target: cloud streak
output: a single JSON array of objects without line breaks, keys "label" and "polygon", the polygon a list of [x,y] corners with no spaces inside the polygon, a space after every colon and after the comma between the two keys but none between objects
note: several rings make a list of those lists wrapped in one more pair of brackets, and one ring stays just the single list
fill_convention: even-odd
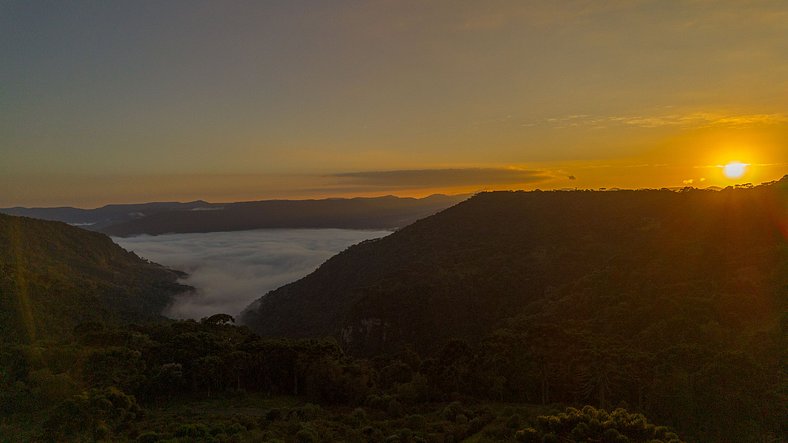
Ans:
[{"label": "cloud streak", "polygon": [[[627,126],[643,128],[678,127],[736,127],[740,128],[767,125],[788,124],[788,115],[780,113],[746,114],[726,114],[703,112],[682,114],[597,116],[581,114],[547,118],[542,123],[554,128],[587,127],[606,128],[612,126]],[[526,122],[522,126],[535,126],[536,122]]]},{"label": "cloud streak", "polygon": [[543,171],[508,168],[453,168],[449,169],[422,169],[354,172],[332,174],[330,177],[339,179],[353,185],[396,189],[417,188],[441,188],[467,186],[479,186],[512,185],[541,182],[546,180],[550,177]]},{"label": "cloud streak", "polygon": [[377,238],[387,235],[389,231],[373,231],[330,229],[282,229],[198,234],[178,234],[124,238],[112,238],[121,246],[153,261],[190,274],[182,282],[196,288],[196,293],[182,295],[176,298],[163,315],[181,319],[190,318],[197,319],[217,313],[226,313],[235,316],[249,304],[269,291],[307,275],[329,258],[349,246],[368,239]]}]

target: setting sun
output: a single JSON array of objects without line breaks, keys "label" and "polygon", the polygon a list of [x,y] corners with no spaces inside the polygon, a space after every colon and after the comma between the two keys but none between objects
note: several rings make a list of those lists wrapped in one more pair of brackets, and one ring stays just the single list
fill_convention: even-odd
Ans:
[{"label": "setting sun", "polygon": [[725,176],[731,179],[737,179],[741,177],[745,174],[748,164],[743,163],[739,162],[730,162],[723,167],[723,172]]}]

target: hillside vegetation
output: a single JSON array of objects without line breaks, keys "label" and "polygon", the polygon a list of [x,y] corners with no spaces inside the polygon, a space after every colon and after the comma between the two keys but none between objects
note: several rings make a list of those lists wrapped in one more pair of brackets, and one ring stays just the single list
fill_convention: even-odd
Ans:
[{"label": "hillside vegetation", "polygon": [[150,324],[146,326],[107,327],[98,323],[80,324],[75,330],[74,339],[43,346],[18,345],[0,350],[0,434],[0,441],[16,442],[119,441],[183,443],[200,442],[370,442],[374,443],[477,442],[521,441],[528,442],[586,441],[626,443],[681,443],[679,436],[671,429],[651,423],[644,415],[619,408],[609,411],[588,406],[578,408],[490,402],[459,395],[442,380],[445,373],[456,370],[456,360],[422,360],[412,352],[367,361],[345,356],[334,340],[302,340],[262,339],[244,328],[231,325],[231,316],[219,314],[201,320]]},{"label": "hillside vegetation", "polygon": [[[716,321],[723,327],[765,326],[784,305],[786,282],[786,214],[788,178],[776,183],[749,189],[674,192],[665,190],[601,192],[486,192],[386,237],[357,244],[329,260],[311,275],[267,294],[245,314],[244,322],[261,335],[314,336],[335,335],[352,351],[371,354],[410,342],[421,350],[433,350],[454,337],[475,341],[518,313],[553,310],[556,303],[572,304],[572,311],[564,316],[579,317],[626,336],[647,326],[620,324],[622,314],[636,314],[631,321],[657,322],[669,319],[675,312],[698,302],[705,321]],[[610,324],[606,312],[617,307],[616,322]]]},{"label": "hillside vegetation", "polygon": [[261,335],[333,336],[354,356],[390,353],[412,344],[420,353],[445,355],[459,367],[444,375],[443,382],[468,395],[542,402],[590,403],[602,408],[624,402],[690,435],[703,435],[706,441],[744,441],[746,435],[773,435],[786,421],[784,392],[786,351],[785,315],[788,298],[788,178],[767,185],[711,191],[688,189],[678,193],[669,190],[484,193],[382,239],[365,242],[336,255],[308,277],[267,294],[246,312],[244,322]]},{"label": "hillside vegetation", "polygon": [[12,342],[59,338],[70,335],[74,326],[85,321],[100,320],[111,322],[126,321],[156,320],[173,295],[191,289],[176,282],[180,274],[144,260],[113,243],[106,235],[83,230],[63,223],[0,215],[0,341]]},{"label": "hillside vegetation", "polygon": [[0,349],[0,441],[96,441],[479,442],[745,442],[786,441],[786,406],[786,303],[788,296],[788,179],[766,185],[719,191],[662,191],[485,193],[381,239],[364,242],[340,253],[304,279],[269,293],[245,313],[246,326],[234,326],[232,317],[219,313],[199,321],[166,321],[121,325],[118,320],[151,319],[177,289],[176,274],[124,251],[106,237],[62,224],[0,216],[2,345]]}]

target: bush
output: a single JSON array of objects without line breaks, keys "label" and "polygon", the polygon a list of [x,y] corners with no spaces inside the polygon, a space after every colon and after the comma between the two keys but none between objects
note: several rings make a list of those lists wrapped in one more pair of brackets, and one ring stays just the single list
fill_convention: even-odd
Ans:
[{"label": "bush", "polygon": [[190,424],[185,424],[181,425],[176,429],[175,434],[176,437],[199,438],[204,438],[209,436],[209,430],[205,425],[201,424],[196,424],[192,423]]},{"label": "bush", "polygon": [[521,426],[521,422],[522,420],[520,415],[518,414],[513,414],[507,419],[506,424],[507,427],[512,429],[516,429],[520,427]]},{"label": "bush", "polygon": [[278,420],[282,419],[284,415],[282,410],[277,408],[273,408],[266,412],[265,416],[265,420],[272,422]]},{"label": "bush", "polygon": [[379,429],[371,426],[367,426],[362,429],[362,434],[366,437],[368,441],[382,441],[384,438],[382,431]]},{"label": "bush", "polygon": [[234,435],[246,432],[247,429],[242,425],[239,423],[233,423],[229,425],[224,427],[224,433],[228,435]]},{"label": "bush", "polygon": [[309,427],[302,427],[296,434],[296,441],[299,443],[317,443],[319,440],[319,438],[316,431]]},{"label": "bush", "polygon": [[416,415],[411,415],[406,418],[405,421],[406,424],[409,428],[418,430],[420,431],[426,429],[427,422],[425,418],[421,415],[415,414]]},{"label": "bush", "polygon": [[461,414],[464,412],[460,402],[453,402],[444,407],[440,414],[443,419],[455,422],[457,415]]},{"label": "bush", "polygon": [[362,408],[355,408],[348,416],[348,421],[352,426],[357,427],[365,423],[367,423],[368,419],[366,411]]},{"label": "bush", "polygon": [[557,436],[553,433],[549,433],[544,435],[542,439],[542,443],[559,443],[559,440]]},{"label": "bush", "polygon": [[469,432],[471,435],[477,433],[483,429],[486,424],[484,419],[481,417],[474,417],[468,424]]},{"label": "bush", "polygon": [[570,433],[570,437],[577,441],[585,440],[591,436],[590,430],[587,424],[583,423],[578,423],[572,430]]},{"label": "bush", "polygon": [[155,432],[144,432],[137,437],[137,442],[140,443],[154,443],[162,439],[161,435]]},{"label": "bush", "polygon": [[387,408],[387,412],[389,416],[393,418],[397,418],[403,415],[404,411],[402,406],[396,399],[392,399],[389,403]]},{"label": "bush", "polygon": [[412,430],[408,428],[402,428],[404,429],[400,429],[397,433],[402,441],[406,441],[406,442],[410,440],[413,434]]},{"label": "bush", "polygon": [[515,438],[518,442],[535,443],[540,443],[539,433],[533,428],[529,427],[518,431],[515,434]]}]

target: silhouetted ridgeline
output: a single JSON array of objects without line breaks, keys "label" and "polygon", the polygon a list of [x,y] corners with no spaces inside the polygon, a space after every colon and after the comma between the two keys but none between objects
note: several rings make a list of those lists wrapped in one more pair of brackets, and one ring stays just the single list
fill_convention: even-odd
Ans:
[{"label": "silhouetted ridgeline", "polygon": [[160,212],[196,210],[202,208],[207,208],[212,205],[204,201],[196,201],[187,203],[171,202],[157,202],[137,204],[115,204],[93,209],[87,209],[68,207],[27,208],[23,207],[0,208],[0,212],[8,215],[23,216],[52,221],[60,221],[94,230],[98,230],[111,225],[133,220]]},{"label": "silhouetted ridgeline", "polygon": [[228,231],[268,228],[334,228],[357,229],[383,229],[403,227],[419,219],[433,214],[468,197],[462,196],[433,195],[422,199],[393,197],[309,200],[275,200],[221,204],[213,204],[199,210],[181,210],[155,213],[148,216],[106,227],[100,231],[115,236],[128,236],[142,234],[190,233]]},{"label": "silhouetted ridgeline", "polygon": [[85,321],[98,320],[110,322],[124,320],[142,321],[157,318],[172,296],[190,288],[176,283],[180,274],[144,260],[113,243],[106,235],[87,231],[63,223],[0,215],[0,341],[28,341],[32,338],[60,338],[71,333],[74,326]]},{"label": "silhouetted ridgeline", "polygon": [[419,219],[433,214],[465,199],[467,195],[434,195],[424,198],[403,198],[392,196],[369,198],[306,200],[273,200],[227,203],[209,203],[202,201],[183,203],[173,202],[109,205],[94,209],[84,209],[69,207],[39,208],[0,208],[0,213],[69,223],[115,236],[123,237],[142,234],[156,235],[170,233],[196,233],[271,228],[335,228],[358,229],[390,229],[403,227]]}]

